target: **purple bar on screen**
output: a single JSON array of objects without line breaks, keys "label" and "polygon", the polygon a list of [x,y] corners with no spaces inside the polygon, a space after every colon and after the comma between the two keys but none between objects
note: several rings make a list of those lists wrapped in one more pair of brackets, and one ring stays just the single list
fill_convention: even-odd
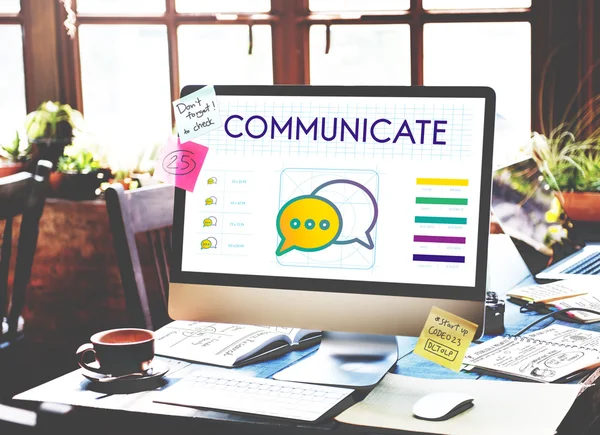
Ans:
[{"label": "purple bar on screen", "polygon": [[438,236],[434,236],[414,235],[414,242],[442,243],[461,244],[466,244],[466,237],[458,237]]},{"label": "purple bar on screen", "polygon": [[465,263],[465,257],[463,256],[436,255],[425,255],[413,254],[413,261],[424,261],[437,262],[458,263]]}]

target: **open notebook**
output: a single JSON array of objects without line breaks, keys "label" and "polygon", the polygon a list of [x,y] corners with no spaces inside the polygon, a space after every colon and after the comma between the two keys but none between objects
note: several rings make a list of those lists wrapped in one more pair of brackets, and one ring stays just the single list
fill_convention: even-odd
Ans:
[{"label": "open notebook", "polygon": [[293,349],[314,344],[319,340],[321,335],[320,331],[290,328],[186,321],[173,321],[155,332],[155,354],[163,356],[227,367],[235,367],[282,354]]},{"label": "open notebook", "polygon": [[552,325],[541,330],[519,336],[498,336],[483,343],[469,348],[463,362],[467,366],[466,369],[513,379],[543,382],[565,382],[584,374],[589,370],[600,366],[600,336],[599,332],[559,325]]}]

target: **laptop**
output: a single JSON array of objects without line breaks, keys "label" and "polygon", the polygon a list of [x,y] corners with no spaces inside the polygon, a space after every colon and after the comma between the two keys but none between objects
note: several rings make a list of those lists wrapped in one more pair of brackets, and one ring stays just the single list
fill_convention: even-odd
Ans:
[{"label": "laptop", "polygon": [[556,216],[553,210],[556,201],[555,196],[539,171],[534,160],[530,158],[496,170],[494,174],[492,190],[492,209],[503,231],[513,239],[531,247],[550,258],[541,272],[531,265],[524,255],[526,261],[537,281],[564,279],[576,276],[588,275],[586,276],[600,275],[600,243],[590,241],[591,234],[600,234],[600,223],[570,222],[565,215]]}]

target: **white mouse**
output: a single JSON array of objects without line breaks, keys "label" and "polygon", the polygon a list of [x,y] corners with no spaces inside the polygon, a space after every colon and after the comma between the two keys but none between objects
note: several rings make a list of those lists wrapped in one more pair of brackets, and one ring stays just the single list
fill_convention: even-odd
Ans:
[{"label": "white mouse", "polygon": [[417,401],[413,407],[413,413],[416,418],[437,421],[446,420],[465,411],[473,406],[473,397],[463,393],[453,392],[439,392],[428,394]]}]

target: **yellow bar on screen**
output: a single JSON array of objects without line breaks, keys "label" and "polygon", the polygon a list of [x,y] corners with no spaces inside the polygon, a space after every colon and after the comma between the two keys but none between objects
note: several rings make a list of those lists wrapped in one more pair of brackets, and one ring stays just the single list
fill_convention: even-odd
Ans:
[{"label": "yellow bar on screen", "polygon": [[417,178],[416,185],[432,185],[455,186],[468,186],[469,180],[467,179],[457,179],[435,178]]}]

